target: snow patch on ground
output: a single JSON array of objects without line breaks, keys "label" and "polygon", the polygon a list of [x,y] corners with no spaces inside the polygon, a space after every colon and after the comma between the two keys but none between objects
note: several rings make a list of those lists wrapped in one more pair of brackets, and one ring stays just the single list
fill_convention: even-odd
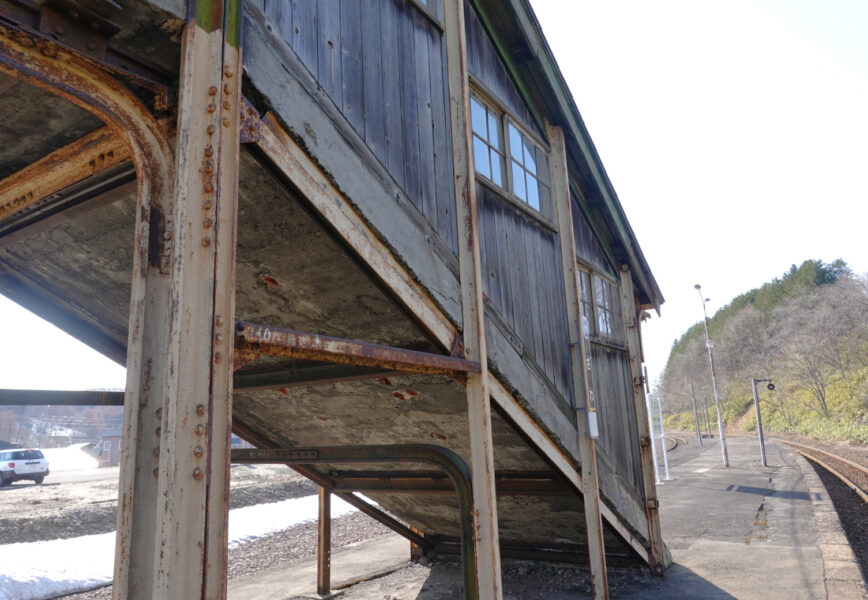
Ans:
[{"label": "snow patch on ground", "polygon": [[62,448],[55,448],[41,449],[49,463],[49,470],[52,472],[75,470],[94,469],[99,467],[99,461],[94,457],[81,450],[86,444],[78,444]]},{"label": "snow patch on ground", "polygon": [[[0,545],[0,600],[43,600],[65,594],[89,590],[112,582],[115,536],[113,532],[61,540]],[[316,520],[318,515],[318,497],[313,495],[279,502],[231,510],[229,514],[229,546],[233,547],[305,522]],[[332,519],[358,510],[333,495],[331,509]]]}]

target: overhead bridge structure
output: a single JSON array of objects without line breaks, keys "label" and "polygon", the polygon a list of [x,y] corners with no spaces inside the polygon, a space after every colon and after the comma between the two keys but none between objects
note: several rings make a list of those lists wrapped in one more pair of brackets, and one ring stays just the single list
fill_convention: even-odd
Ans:
[{"label": "overhead bridge structure", "polygon": [[[0,0],[0,244],[0,292],[128,368],[125,393],[0,391],[1,404],[124,404],[124,422],[114,598],[225,598],[229,461],[285,463],[320,485],[323,516],[334,493],[409,539],[416,552],[461,555],[467,598],[501,599],[500,560],[515,558],[588,564],[597,598],[607,597],[606,565],[646,565],[662,576],[669,558],[660,535],[645,409],[639,316],[663,299],[527,0]],[[257,450],[229,451],[232,431],[256,445]],[[327,552],[322,550],[319,588],[327,592]]]}]

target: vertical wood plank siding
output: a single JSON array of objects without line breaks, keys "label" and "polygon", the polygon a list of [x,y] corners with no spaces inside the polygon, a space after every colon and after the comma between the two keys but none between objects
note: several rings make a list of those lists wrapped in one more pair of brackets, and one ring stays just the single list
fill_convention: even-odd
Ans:
[{"label": "vertical wood plank siding", "polygon": [[571,382],[569,372],[569,344],[565,298],[559,269],[560,249],[555,233],[514,207],[486,186],[477,183],[477,190],[483,270],[483,293],[508,326],[514,331],[523,346],[523,354],[537,363],[555,387],[566,399],[571,397]]},{"label": "vertical wood plank siding", "polygon": [[270,20],[352,126],[453,252],[458,250],[451,175],[451,146],[449,135],[442,37],[436,26],[405,0],[255,0]]},{"label": "vertical wood plank siding", "polygon": [[608,274],[613,278],[617,277],[617,272],[610,263],[595,236],[586,221],[575,197],[572,195],[572,203],[574,236],[576,247],[576,254],[584,263],[597,270]]},{"label": "vertical wood plank siding", "polygon": [[634,400],[632,394],[632,381],[628,352],[593,343],[591,348],[595,390],[598,400],[598,418],[600,433],[598,448],[602,448],[621,474],[635,489],[642,490],[642,476]]},{"label": "vertical wood plank siding", "polygon": [[475,11],[470,6],[470,2],[465,2],[465,15],[468,44],[468,69],[472,77],[484,87],[516,120],[529,129],[537,132],[541,138],[545,137],[536,124],[521,95],[513,83],[495,48],[489,38]]}]

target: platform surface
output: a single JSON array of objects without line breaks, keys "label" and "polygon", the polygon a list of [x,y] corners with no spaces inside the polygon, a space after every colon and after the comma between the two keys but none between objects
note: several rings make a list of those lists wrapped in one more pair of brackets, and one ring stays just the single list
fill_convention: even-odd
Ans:
[{"label": "platform surface", "polygon": [[[768,467],[761,467],[758,443],[752,438],[735,438],[727,440],[731,467],[723,468],[719,440],[705,440],[701,450],[694,439],[670,455],[670,479],[659,486],[663,535],[674,560],[664,580],[610,570],[611,597],[635,600],[690,599],[843,600],[867,598],[862,576],[824,487],[808,463],[788,448],[774,442],[767,442]],[[418,565],[398,570],[384,578],[361,583],[342,591],[345,598],[382,598],[388,587],[400,582],[400,593],[393,598],[426,600],[447,597],[442,594],[458,573],[454,565],[437,563],[421,578]],[[341,579],[359,578],[404,562],[409,546],[404,540],[392,543],[360,544],[334,554],[333,566],[345,563],[350,569],[341,574]],[[292,594],[269,597],[315,597],[315,573],[309,561],[279,574],[287,582],[293,582]],[[256,599],[251,581],[230,583],[230,598]],[[518,600],[523,597],[522,589],[514,589],[515,579],[504,577],[505,599]],[[554,600],[590,597],[567,587],[549,596]]]}]

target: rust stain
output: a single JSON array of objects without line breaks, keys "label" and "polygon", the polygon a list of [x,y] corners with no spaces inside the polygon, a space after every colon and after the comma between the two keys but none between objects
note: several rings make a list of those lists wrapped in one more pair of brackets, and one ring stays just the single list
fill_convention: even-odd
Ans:
[{"label": "rust stain", "polygon": [[406,401],[406,397],[401,393],[397,391],[396,391],[392,393],[393,397],[401,401]]},{"label": "rust stain", "polygon": [[260,281],[269,287],[279,287],[279,282],[276,278],[267,275],[260,276]]},{"label": "rust stain", "polygon": [[377,379],[377,381],[378,381],[384,385],[388,386],[392,385],[391,381],[386,377],[382,377]]}]

